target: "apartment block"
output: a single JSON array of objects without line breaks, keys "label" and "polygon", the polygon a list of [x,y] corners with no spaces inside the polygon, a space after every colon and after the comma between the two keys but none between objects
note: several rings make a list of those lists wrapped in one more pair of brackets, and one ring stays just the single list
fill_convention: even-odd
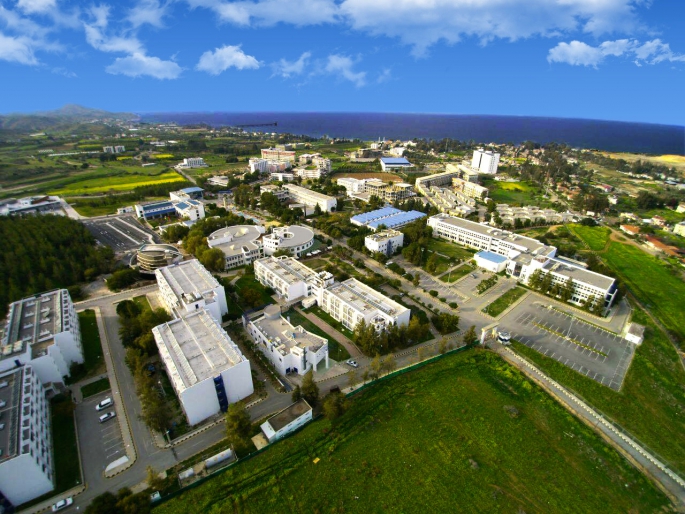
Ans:
[{"label": "apartment block", "polygon": [[399,231],[391,229],[374,233],[365,237],[365,245],[367,249],[372,252],[378,252],[388,256],[392,255],[398,251],[403,247],[404,234]]}]

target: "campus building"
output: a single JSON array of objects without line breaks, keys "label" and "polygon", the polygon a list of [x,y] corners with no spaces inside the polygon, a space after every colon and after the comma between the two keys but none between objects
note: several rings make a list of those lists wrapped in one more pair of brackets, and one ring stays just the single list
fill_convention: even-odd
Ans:
[{"label": "campus building", "polygon": [[458,177],[452,177],[452,183],[455,193],[461,194],[468,198],[473,198],[477,200],[484,200],[488,197],[489,190],[485,187]]},{"label": "campus building", "polygon": [[341,178],[337,180],[337,184],[346,188],[346,193],[348,197],[356,198],[368,202],[371,196],[376,196],[387,202],[401,201],[414,196],[413,185],[406,183],[398,183],[392,184],[386,183],[379,179],[367,179]]},{"label": "campus building", "polygon": [[308,298],[319,289],[333,283],[333,276],[327,272],[317,272],[298,261],[293,257],[282,256],[265,258],[255,261],[254,265],[255,277],[260,283],[274,290],[278,296],[288,302]]},{"label": "campus building", "polygon": [[478,170],[480,173],[485,174],[495,175],[499,164],[500,154],[485,150],[481,148],[474,151],[471,166],[474,170]]},{"label": "campus building", "polygon": [[[612,304],[617,292],[616,279],[587,270],[583,263],[556,256],[556,248],[542,243],[536,240],[490,226],[442,214],[439,214],[428,219],[428,226],[433,227],[433,236],[443,238],[455,243],[474,248],[482,252],[488,252],[506,257],[506,273],[526,284],[536,269],[545,274],[551,274],[553,284],[565,285],[571,277],[574,289],[570,302],[581,305],[589,298],[602,299],[607,310]],[[488,255],[481,252],[481,258],[487,259]]]},{"label": "campus building", "polygon": [[119,146],[104,146],[103,148],[103,152],[106,153],[117,154],[126,152],[125,151],[125,146],[117,145]]},{"label": "campus building", "polygon": [[57,196],[32,196],[19,199],[12,198],[4,200],[0,200],[0,215],[6,216],[13,215],[39,214],[62,211],[63,207],[62,199]]},{"label": "campus building", "polygon": [[271,173],[269,177],[269,180],[274,181],[286,182],[293,181],[295,177],[296,176],[292,173],[279,172],[275,173]]},{"label": "campus building", "polygon": [[300,203],[311,206],[319,206],[322,212],[331,212],[335,210],[337,205],[337,201],[335,197],[330,196],[293,184],[284,184],[283,189],[287,190],[291,199],[297,203]]},{"label": "campus building", "polygon": [[297,225],[282,227],[274,227],[271,233],[264,235],[262,239],[263,249],[264,255],[271,255],[280,250],[288,250],[292,256],[299,257],[306,253],[308,249],[312,247],[314,243],[314,233],[310,228]]},{"label": "campus building", "polygon": [[173,215],[193,221],[205,218],[205,213],[204,204],[200,201],[203,196],[203,189],[198,187],[191,187],[175,191],[170,193],[170,200],[161,201],[142,204],[136,204],[134,207],[137,217],[148,220]]},{"label": "campus building", "polygon": [[393,171],[401,171],[415,167],[406,158],[402,157],[381,157],[380,162],[382,171],[386,172]]},{"label": "campus building", "polygon": [[178,163],[177,167],[186,169],[189,168],[198,168],[207,167],[207,165],[204,160],[204,159],[200,157],[194,158],[184,158],[182,163]]},{"label": "campus building", "polygon": [[398,251],[403,247],[404,235],[401,231],[389,229],[365,236],[365,245],[367,249],[372,252],[378,252],[388,256],[392,255]]},{"label": "campus building", "polygon": [[282,173],[291,168],[291,162],[260,158],[253,158],[248,161],[249,168],[252,173],[258,172],[262,174],[271,173]]},{"label": "campus building", "polygon": [[392,207],[385,207],[380,209],[354,216],[350,218],[351,223],[360,226],[366,226],[375,232],[381,224],[387,229],[396,229],[413,222],[426,216],[426,214],[418,211],[405,211]]},{"label": "campus building", "polygon": [[210,248],[218,248],[225,254],[225,265],[226,269],[230,269],[249,264],[263,256],[263,246],[260,240],[265,231],[264,227],[252,225],[237,225],[218,230],[214,232],[207,237],[207,243]]},{"label": "campus building", "polygon": [[228,311],[224,287],[207,271],[197,259],[193,259],[155,270],[155,274],[159,288],[160,297],[166,309],[175,317],[182,317],[197,310],[206,309],[215,319],[220,320]]},{"label": "campus building", "polygon": [[254,320],[248,321],[244,319],[247,331],[253,339],[257,347],[271,362],[277,371],[282,375],[293,373],[303,375],[311,369],[317,369],[318,364],[324,362],[328,369],[328,340],[324,338],[309,332],[300,326],[294,327],[287,318],[283,318],[279,305],[271,305],[265,308],[262,316]]},{"label": "campus building", "polygon": [[218,321],[203,308],[153,328],[152,332],[162,361],[190,425],[194,425],[220,412],[225,412],[230,404],[238,402],[254,392],[250,364],[238,347],[221,327]]},{"label": "campus building", "polygon": [[274,161],[289,162],[287,163],[293,164],[295,160],[296,151],[285,150],[277,148],[269,148],[267,149],[261,149],[261,155],[262,159],[266,159]]},{"label": "campus building", "polygon": [[30,364],[0,373],[0,426],[0,491],[15,507],[51,491],[55,488],[54,463],[49,407],[41,380]]},{"label": "campus building", "polygon": [[307,423],[312,420],[312,407],[303,399],[301,399],[271,417],[264,423],[260,427],[267,440],[271,443],[298,429]]},{"label": "campus building", "polygon": [[70,374],[70,368],[72,364],[84,362],[79,323],[72,301],[66,288],[41,293],[10,304],[0,348],[0,372],[7,371],[19,365],[30,364],[42,384],[61,384]]},{"label": "campus building", "polygon": [[136,260],[140,273],[149,274],[154,274],[156,269],[174,264],[181,261],[183,257],[180,251],[174,246],[170,244],[143,244],[137,251],[136,256]]}]

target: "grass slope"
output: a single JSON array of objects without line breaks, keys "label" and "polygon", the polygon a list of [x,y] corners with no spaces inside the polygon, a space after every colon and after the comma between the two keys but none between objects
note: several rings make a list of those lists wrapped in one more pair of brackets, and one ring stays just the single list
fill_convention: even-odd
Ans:
[{"label": "grass slope", "polygon": [[572,231],[586,243],[592,251],[600,251],[604,249],[609,239],[611,231],[608,227],[590,227],[579,225],[570,225]]},{"label": "grass slope", "polygon": [[334,424],[327,421],[314,422],[296,435],[274,445],[259,456],[238,464],[224,473],[154,509],[155,514],[187,513],[189,508],[208,514],[228,512],[272,513],[277,512],[557,512],[656,512],[668,503],[665,497],[645,478],[584,425],[571,416],[543,392],[494,354],[471,351],[447,357],[420,370],[379,383],[354,399],[348,412]]},{"label": "grass slope", "polygon": [[553,378],[576,392],[594,407],[603,412],[640,440],[682,474],[685,470],[685,438],[678,436],[672,437],[666,434],[685,434],[685,374],[675,350],[663,334],[651,321],[643,311],[635,310],[633,320],[647,327],[645,341],[637,349],[630,368],[620,392],[616,392],[521,344],[515,343],[515,350],[533,362]]}]

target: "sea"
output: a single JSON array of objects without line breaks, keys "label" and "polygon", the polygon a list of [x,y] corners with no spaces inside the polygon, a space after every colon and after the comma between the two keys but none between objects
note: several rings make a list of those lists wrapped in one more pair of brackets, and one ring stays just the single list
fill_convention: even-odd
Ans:
[{"label": "sea", "polygon": [[564,143],[576,148],[596,149],[615,152],[685,155],[685,126],[680,126],[582,119],[483,115],[458,115],[378,113],[238,112],[173,112],[169,113],[140,113],[142,122],[175,122],[181,125],[187,125],[203,123],[214,127],[244,125],[278,124],[245,129],[266,132],[288,133],[316,137],[328,136],[334,138],[358,138],[363,140],[420,138],[439,140],[445,138],[483,143],[520,143],[524,141],[532,141],[543,144],[551,142]]}]

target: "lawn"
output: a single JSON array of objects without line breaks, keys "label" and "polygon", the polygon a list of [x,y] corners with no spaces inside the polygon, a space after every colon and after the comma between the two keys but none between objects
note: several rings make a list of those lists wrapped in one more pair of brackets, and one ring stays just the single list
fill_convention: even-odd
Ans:
[{"label": "lawn", "polygon": [[111,191],[126,191],[134,189],[136,187],[154,184],[185,181],[185,178],[175,172],[168,172],[155,176],[141,174],[137,175],[131,174],[126,174],[106,177],[87,179],[71,183],[59,189],[50,191],[49,194],[66,196],[73,195],[79,195],[93,193],[101,193]]},{"label": "lawn", "polygon": [[313,269],[317,270],[324,267],[325,266],[330,263],[325,259],[319,258],[312,258],[314,259],[303,260],[302,262],[307,266]]},{"label": "lawn", "polygon": [[81,392],[84,399],[110,389],[110,384],[108,378],[103,378],[101,379],[81,387]]},{"label": "lawn", "polygon": [[141,295],[132,298],[132,301],[138,305],[142,310],[142,311],[146,311],[151,310],[151,307],[149,301],[146,296],[147,295]]},{"label": "lawn", "polygon": [[473,350],[448,356],[421,369],[378,383],[352,399],[349,411],[334,423],[324,420],[314,422],[294,436],[278,443],[258,456],[242,461],[218,476],[154,509],[155,514],[187,513],[189,508],[202,513],[343,512],[582,512],[655,512],[667,507],[669,501],[658,489],[587,427],[565,411],[555,401],[494,354]]},{"label": "lawn", "polygon": [[321,329],[295,309],[291,309],[282,315],[288,319],[293,326],[301,326],[306,330],[314,334],[328,339],[329,354],[329,358],[340,362],[349,359],[350,355],[346,348],[331,337],[332,336]]},{"label": "lawn", "polygon": [[498,316],[513,304],[527,292],[527,290],[519,286],[517,286],[509,290],[487,306],[482,311],[494,317]]},{"label": "lawn", "polygon": [[254,289],[260,294],[261,300],[260,305],[266,305],[274,303],[274,302],[267,290],[261,283],[256,280],[255,275],[250,273],[241,276],[236,282],[235,286],[237,291],[240,291],[245,288]]},{"label": "lawn", "polygon": [[611,229],[599,226],[591,227],[576,224],[574,225],[569,225],[570,229],[574,233],[589,246],[590,249],[594,251],[600,251],[604,249],[609,240],[609,237],[611,233]]},{"label": "lawn", "polygon": [[474,255],[475,251],[453,243],[439,239],[432,238],[426,248],[431,251],[436,252],[445,256],[450,259],[467,260],[471,259]]},{"label": "lawn", "polygon": [[529,205],[541,205],[539,199],[542,193],[540,189],[535,185],[525,182],[509,182],[487,181],[486,185],[490,190],[489,197],[497,203]]},{"label": "lawn", "polygon": [[[69,200],[69,203],[80,215],[88,217],[102,216],[109,214],[115,214],[118,208],[129,206],[135,203],[139,203],[143,200],[134,202],[130,200],[122,200],[111,204],[94,206],[92,205],[81,204],[78,199]],[[154,201],[168,199],[164,197],[148,197],[143,201]]]},{"label": "lawn", "polygon": [[450,265],[450,261],[446,258],[436,254],[437,263],[434,271],[432,272],[428,271],[427,266],[426,268],[427,258],[422,268],[433,276],[437,276],[445,272],[449,269]]},{"label": "lawn", "polygon": [[685,317],[685,282],[672,272],[657,258],[648,254],[636,247],[616,242],[611,242],[607,251],[601,255],[607,264],[629,288],[632,292],[664,325],[672,334],[680,340],[685,340],[685,327],[682,322]]},{"label": "lawn", "polygon": [[318,306],[315,306],[308,309],[308,312],[315,314],[315,315],[350,339],[353,340],[353,333],[348,329],[340,322],[336,320],[329,314],[324,311]]},{"label": "lawn", "polygon": [[441,281],[450,283],[455,282],[475,270],[476,266],[473,261],[469,261],[454,269],[449,273],[439,278]]},{"label": "lawn", "polygon": [[101,373],[105,371],[105,364],[103,358],[103,351],[94,310],[86,310],[78,313],[82,344],[84,356],[84,364],[75,366],[74,371],[68,379],[68,383],[74,383],[78,381]]},{"label": "lawn", "polygon": [[685,438],[666,436],[666,434],[685,434],[685,374],[675,350],[663,334],[655,326],[643,311],[635,309],[634,321],[647,326],[645,341],[638,347],[620,393],[616,392],[521,344],[514,343],[515,350],[531,360],[553,378],[579,394],[590,404],[610,417],[682,474],[685,473]]}]

